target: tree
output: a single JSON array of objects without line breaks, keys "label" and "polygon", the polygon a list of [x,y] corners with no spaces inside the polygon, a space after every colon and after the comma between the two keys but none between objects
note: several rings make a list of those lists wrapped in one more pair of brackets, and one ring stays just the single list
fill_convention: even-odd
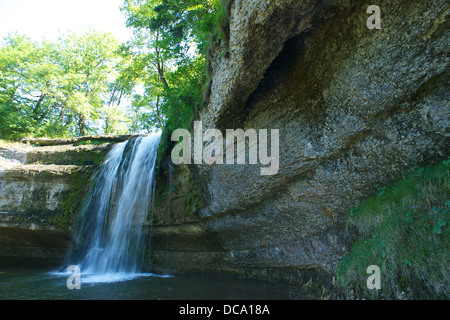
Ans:
[{"label": "tree", "polygon": [[33,83],[32,79],[37,79],[41,75],[45,78],[43,70],[45,69],[44,65],[38,69],[35,66],[41,57],[39,49],[36,43],[32,42],[29,37],[11,34],[5,40],[5,46],[0,47],[0,113],[2,120],[0,124],[0,133],[4,136],[16,136],[24,133],[32,129],[39,120],[43,108],[42,103],[45,96],[36,89],[40,86]]},{"label": "tree", "polygon": [[63,36],[55,43],[47,41],[38,44],[25,36],[13,34],[4,39],[4,43],[0,48],[0,115],[2,119],[0,126],[0,135],[5,138],[12,138],[26,135],[43,136],[52,136],[83,135],[101,130],[108,133],[124,133],[127,129],[128,120],[122,104],[126,97],[131,97],[137,75],[130,71],[133,65],[131,56],[121,52],[118,41],[111,35],[91,30],[84,34],[69,33]]},{"label": "tree", "polygon": [[88,128],[88,121],[93,120],[98,120],[100,117],[101,110],[105,103],[106,93],[110,88],[109,84],[114,75],[115,60],[118,58],[115,53],[119,46],[117,40],[113,38],[111,34],[102,34],[91,30],[89,33],[79,35],[75,34],[71,34],[59,40],[60,63],[60,67],[62,71],[63,85],[61,89],[63,99],[60,102],[60,117],[61,121],[66,115],[69,124],[75,116],[77,130],[79,135],[85,135]]},{"label": "tree", "polygon": [[139,63],[146,72],[143,81],[145,88],[143,95],[135,96],[133,105],[136,110],[142,110],[145,105],[154,110],[143,113],[151,117],[157,126],[163,127],[168,126],[169,130],[181,126],[187,126],[192,118],[196,108],[201,103],[203,86],[206,81],[205,70],[206,62],[205,53],[217,8],[219,1],[195,0],[180,1],[170,0],[126,0],[122,9],[127,18],[127,25],[134,30],[134,40],[127,44],[134,57],[134,61]]},{"label": "tree", "polygon": [[[0,137],[13,138],[33,135],[37,137],[45,136],[52,137],[78,136],[93,133],[123,133],[127,130],[132,132],[151,131],[155,128],[166,128],[170,131],[176,128],[189,126],[197,107],[202,104],[202,91],[208,79],[206,75],[206,53],[210,40],[210,32],[217,29],[217,21],[224,11],[223,0],[125,0],[122,9],[127,19],[127,24],[134,32],[133,40],[121,45],[111,35],[91,30],[85,34],[70,33],[63,36],[56,42],[45,41],[41,43],[34,42],[25,36],[11,35],[4,39],[0,49]],[[125,104],[132,99],[129,109]],[[141,86],[140,94],[134,91]]]}]

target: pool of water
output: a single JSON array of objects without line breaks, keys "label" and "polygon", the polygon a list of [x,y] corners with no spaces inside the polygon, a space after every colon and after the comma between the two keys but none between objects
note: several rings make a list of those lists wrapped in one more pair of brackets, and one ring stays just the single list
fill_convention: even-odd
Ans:
[{"label": "pool of water", "polygon": [[282,284],[271,282],[207,275],[179,275],[173,276],[148,274],[128,275],[81,275],[81,289],[68,290],[67,281],[70,274],[63,273],[47,267],[20,268],[0,267],[0,299],[5,300],[130,300],[285,300],[289,299],[289,290]]}]

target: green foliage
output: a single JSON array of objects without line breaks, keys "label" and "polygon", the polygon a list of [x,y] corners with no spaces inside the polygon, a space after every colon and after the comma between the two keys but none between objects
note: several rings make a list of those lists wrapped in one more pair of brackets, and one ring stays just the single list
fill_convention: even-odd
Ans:
[{"label": "green foliage", "polygon": [[217,1],[215,7],[217,11],[216,16],[215,14],[213,22],[212,39],[217,41],[217,38],[225,42],[226,46],[228,46],[229,39],[230,35],[230,28],[229,23],[230,15],[229,8],[233,0],[221,0]]},{"label": "green foliage", "polygon": [[[141,70],[145,70],[142,79],[145,89],[143,94],[135,95],[133,104],[135,116],[135,125],[149,126],[150,124],[158,128],[163,128],[170,132],[178,128],[189,128],[196,111],[203,102],[203,92],[205,84],[208,80],[206,76],[206,52],[210,45],[210,33],[215,31],[216,16],[220,13],[221,3],[217,0],[190,0],[186,1],[164,0],[157,1],[133,0],[126,0],[122,9],[126,16],[128,26],[134,29],[135,38],[128,44],[126,50],[133,52],[135,64],[139,64]],[[154,106],[150,111],[144,108],[144,113],[140,110],[147,105]]]},{"label": "green foliage", "polygon": [[202,88],[206,77],[204,73],[205,58],[202,55],[193,60],[180,66],[173,72],[169,74],[168,79],[174,84],[167,93],[168,97],[166,103],[163,107],[167,118],[166,124],[169,130],[172,131],[178,128],[189,128],[196,111],[201,104],[202,100]]},{"label": "green foliage", "polygon": [[63,36],[55,43],[47,41],[38,44],[25,36],[14,34],[7,36],[0,47],[0,115],[2,120],[0,124],[0,137],[14,139],[25,136],[33,136],[64,137],[98,132],[101,128],[100,123],[104,123],[103,130],[106,134],[113,133],[124,133],[128,131],[126,113],[121,107],[122,98],[131,94],[135,80],[128,72],[130,57],[119,51],[119,43],[111,34],[97,32],[93,30],[83,34],[70,33]]},{"label": "green foliage", "polygon": [[[433,167],[416,169],[402,180],[391,186],[380,189],[376,196],[367,200],[357,208],[350,210],[348,218],[350,224],[355,225],[359,233],[359,238],[353,246],[351,253],[341,261],[336,275],[338,285],[346,298],[366,298],[399,298],[404,291],[411,298],[448,298],[449,294],[446,283],[449,279],[448,268],[449,236],[448,227],[450,203],[450,191],[449,176],[450,162],[447,160]],[[366,286],[367,275],[366,270],[369,265],[379,265],[382,273],[382,289],[378,292],[370,292]]]},{"label": "green foliage", "polygon": [[[13,34],[5,38],[0,48],[0,138],[15,139],[27,136],[65,137],[96,133],[119,134],[153,131],[157,129],[164,129],[170,132],[177,128],[188,128],[197,110],[204,102],[204,93],[209,83],[207,62],[209,49],[220,41],[226,41],[229,27],[229,0],[126,0],[121,8],[127,20],[127,26],[133,30],[134,38],[127,43],[119,44],[110,34],[97,32],[93,30],[83,34],[71,33],[63,36],[56,42],[44,41],[38,44],[25,36]],[[124,100],[131,101],[131,106],[123,107]]]}]

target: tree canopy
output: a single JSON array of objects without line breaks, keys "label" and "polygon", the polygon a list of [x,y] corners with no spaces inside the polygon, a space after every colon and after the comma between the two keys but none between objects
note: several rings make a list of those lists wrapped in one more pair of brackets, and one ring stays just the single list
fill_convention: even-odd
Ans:
[{"label": "tree canopy", "polygon": [[126,43],[120,43],[110,34],[91,30],[86,33],[66,33],[55,42],[45,41],[37,43],[25,35],[11,34],[4,39],[0,46],[0,138],[13,139],[26,136],[43,137],[60,137],[81,136],[89,134],[128,134],[165,128],[169,130],[188,126],[198,106],[202,103],[203,89],[207,81],[206,66],[206,52],[225,5],[219,0],[125,0],[121,9],[127,20],[127,26],[133,30],[134,37]]}]

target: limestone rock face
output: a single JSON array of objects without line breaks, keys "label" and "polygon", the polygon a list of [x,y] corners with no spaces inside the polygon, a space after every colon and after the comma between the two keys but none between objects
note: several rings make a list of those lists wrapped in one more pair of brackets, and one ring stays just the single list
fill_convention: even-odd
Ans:
[{"label": "limestone rock face", "polygon": [[1,148],[0,185],[0,264],[54,263],[63,261],[70,243],[73,220],[84,196],[89,188],[91,178],[96,168],[103,160],[110,148],[110,144],[96,146],[68,146],[34,147],[23,145]]},{"label": "limestone rock face", "polygon": [[449,107],[448,102],[449,62],[448,5],[442,0],[409,1],[383,1],[380,5],[382,13],[382,30],[368,30],[366,22],[369,17],[366,10],[372,3],[366,1],[236,0],[231,5],[229,44],[217,46],[212,64],[213,74],[209,104],[201,111],[197,120],[203,122],[203,129],[278,129],[280,133],[280,170],[275,176],[261,176],[259,165],[191,165],[190,169],[202,203],[197,222],[173,226],[164,233],[173,235],[169,255],[174,268],[208,270],[240,270],[244,268],[295,268],[330,272],[350,247],[354,234],[344,227],[345,213],[382,187],[400,178],[402,173],[417,165],[425,165],[449,156]]},{"label": "limestone rock face", "polygon": [[82,145],[78,146],[70,145],[65,145],[41,147],[35,147],[26,154],[26,164],[57,165],[75,165],[80,166],[93,165],[97,165],[101,164],[105,156],[111,148],[112,144],[110,143],[105,143],[100,145]]},{"label": "limestone rock face", "polygon": [[[82,178],[83,173],[92,173],[90,167],[82,167],[70,165],[63,166],[53,165],[25,165],[15,167],[6,171],[1,174],[0,179],[1,192],[0,195],[0,211],[2,216],[32,217],[38,219],[26,226],[32,229],[41,228],[45,228],[45,218],[49,218],[59,213],[61,204],[65,195],[73,190],[72,188],[78,179]],[[7,223],[4,219],[3,223]],[[42,216],[43,220],[39,219]],[[42,227],[39,222],[42,222]]]}]

